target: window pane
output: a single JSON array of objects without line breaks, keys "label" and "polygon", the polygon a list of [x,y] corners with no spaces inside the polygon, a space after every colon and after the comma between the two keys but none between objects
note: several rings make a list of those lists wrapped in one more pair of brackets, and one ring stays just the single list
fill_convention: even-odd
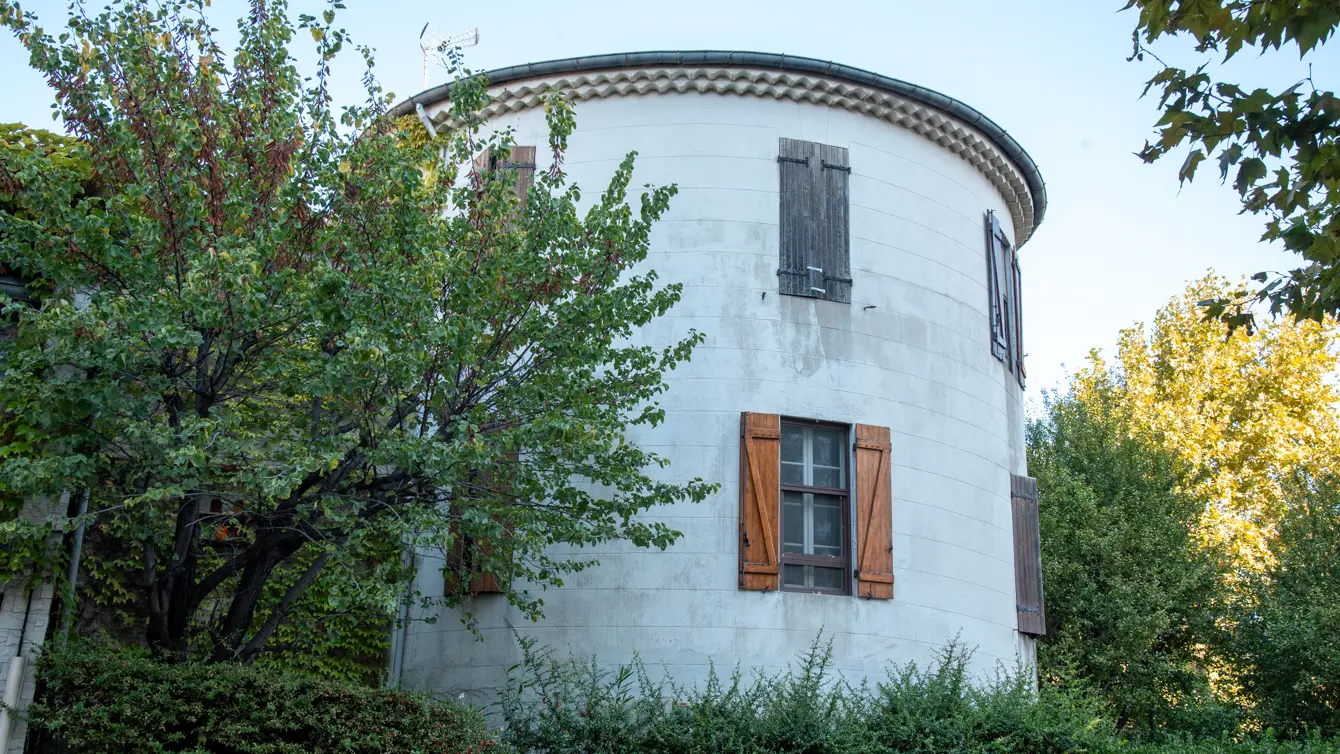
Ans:
[{"label": "window pane", "polygon": [[813,554],[840,556],[842,552],[842,508],[843,498],[825,495],[813,495]]},{"label": "window pane", "polygon": [[785,485],[804,485],[804,469],[803,464],[797,463],[790,463],[785,461],[781,463],[781,483]]},{"label": "window pane", "polygon": [[816,466],[813,469],[813,486],[841,489],[846,487],[840,468],[826,467]]},{"label": "window pane", "polygon": [[783,564],[783,581],[784,585],[792,587],[802,587],[806,586],[806,567],[797,565]]},{"label": "window pane", "polygon": [[844,590],[844,570],[839,568],[811,567],[812,571],[812,586],[821,589],[829,589],[839,591]]},{"label": "window pane", "polygon": [[836,488],[845,488],[845,480],[842,470],[846,435],[839,430],[815,428],[813,432],[813,447],[812,451],[813,469],[813,485]]},{"label": "window pane", "polygon": [[804,518],[803,493],[783,492],[782,524],[783,538],[783,552],[804,553],[804,530],[805,522]]},{"label": "window pane", "polygon": [[804,429],[793,425],[782,425],[781,458],[782,462],[803,463],[804,459]]}]

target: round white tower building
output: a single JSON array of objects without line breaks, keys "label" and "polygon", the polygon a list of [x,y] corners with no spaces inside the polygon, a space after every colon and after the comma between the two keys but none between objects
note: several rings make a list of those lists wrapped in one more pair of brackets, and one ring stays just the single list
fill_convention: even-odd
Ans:
[{"label": "round white tower building", "polygon": [[[571,179],[594,195],[628,151],[639,152],[633,185],[677,183],[679,192],[656,229],[648,262],[665,281],[684,284],[682,303],[640,333],[650,343],[669,344],[695,328],[707,336],[689,363],[667,375],[666,421],[630,439],[672,460],[664,478],[713,480],[722,486],[707,502],[656,509],[649,514],[684,533],[666,552],[616,544],[575,554],[601,561],[545,595],[544,619],[534,624],[512,614],[502,596],[482,594],[471,601],[482,642],[452,614],[410,625],[404,640],[402,680],[410,686],[489,697],[520,653],[508,625],[546,645],[613,665],[640,657],[688,684],[704,678],[710,665],[777,670],[793,662],[822,629],[833,640],[834,666],[849,677],[881,674],[886,664],[925,659],[955,637],[975,652],[978,669],[1033,657],[1033,636],[1045,630],[1036,536],[1036,495],[1025,469],[1020,275],[1014,252],[1033,234],[1045,211],[1045,189],[1036,165],[1015,141],[981,112],[933,91],[857,69],[805,58],[741,52],[652,52],[551,61],[490,72],[489,125],[514,129],[517,145],[538,145],[536,170],[546,169],[544,95],[561,90],[576,103],[577,124],[564,165]],[[421,104],[433,119],[443,118],[449,88],[439,86],[399,106],[404,113]],[[441,591],[440,563],[425,560],[418,581],[425,595]]]}]

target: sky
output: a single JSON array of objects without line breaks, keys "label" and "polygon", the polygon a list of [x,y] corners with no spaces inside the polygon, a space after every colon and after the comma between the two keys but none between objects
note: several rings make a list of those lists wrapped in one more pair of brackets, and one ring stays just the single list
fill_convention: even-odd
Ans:
[{"label": "sky", "polygon": [[[1110,354],[1120,330],[1151,319],[1158,308],[1210,269],[1233,278],[1263,270],[1288,270],[1296,259],[1258,241],[1263,221],[1240,213],[1236,195],[1207,163],[1196,183],[1178,187],[1179,157],[1147,166],[1135,156],[1158,118],[1156,100],[1140,98],[1145,80],[1156,71],[1155,62],[1128,62],[1135,14],[1120,11],[1125,0],[881,0],[824,2],[699,0],[653,3],[606,0],[475,2],[420,2],[347,0],[338,20],[358,42],[376,48],[378,78],[401,98],[422,89],[422,58],[416,37],[428,21],[446,36],[478,27],[481,44],[466,51],[466,64],[476,71],[554,58],[646,50],[732,49],[792,54],[840,62],[929,87],[973,105],[1011,133],[1035,159],[1047,183],[1049,204],[1044,223],[1020,252],[1030,396],[1035,408],[1041,390],[1060,386],[1095,347]],[[49,90],[30,69],[18,40],[0,37],[0,121],[51,127]],[[1226,75],[1250,86],[1292,84],[1309,74],[1294,52],[1257,57],[1245,52],[1227,66]],[[1340,42],[1311,57],[1317,86],[1334,90],[1340,66]],[[347,55],[337,72],[336,100],[350,103],[361,100],[355,56]],[[244,8],[239,0],[216,0],[210,10],[224,42]],[[66,1],[28,0],[22,7],[38,14],[50,30],[64,18]],[[1193,63],[1190,43],[1175,40],[1157,49],[1169,64]],[[295,0],[290,11],[316,13],[325,5]],[[430,85],[443,84],[445,73],[435,68]]]}]

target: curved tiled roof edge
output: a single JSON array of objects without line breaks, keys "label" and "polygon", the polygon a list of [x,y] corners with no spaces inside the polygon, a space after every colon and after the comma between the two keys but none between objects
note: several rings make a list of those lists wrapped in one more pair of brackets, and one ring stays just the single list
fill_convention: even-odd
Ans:
[{"label": "curved tiled roof edge", "polygon": [[[1016,182],[983,164],[999,162],[963,143],[962,134],[944,134],[943,121],[891,101],[871,102],[872,97],[845,89],[840,91],[801,79],[769,80],[766,95],[790,99],[807,99],[880,116],[909,127],[962,155],[967,150],[978,158],[969,160],[1001,189],[1011,207],[1021,246],[1044,217],[1047,203],[1046,186],[1035,162],[1014,138],[988,117],[967,104],[927,88],[857,68],[811,58],[765,53],[730,51],[667,51],[626,53],[562,59],[501,68],[483,73],[491,87],[556,76],[668,67],[766,70],[814,76],[889,94],[906,101],[942,113],[980,133],[989,146],[1007,160],[1027,188],[1024,197],[1007,187]],[[584,75],[554,84],[576,92],[578,99],[648,93],[648,85],[629,86],[634,77],[624,77],[623,83],[608,77]],[[434,105],[449,98],[452,84],[444,84],[424,91],[394,106],[392,115],[412,114],[415,104]],[[722,93],[766,93],[757,88],[717,85],[710,87],[683,82],[652,87],[659,91],[692,89]],[[490,106],[491,115],[538,105],[538,97],[513,96],[513,102]],[[800,86],[804,93],[778,92],[778,87]],[[550,86],[530,89],[531,96]],[[1030,205],[1025,212],[1022,199]]]}]

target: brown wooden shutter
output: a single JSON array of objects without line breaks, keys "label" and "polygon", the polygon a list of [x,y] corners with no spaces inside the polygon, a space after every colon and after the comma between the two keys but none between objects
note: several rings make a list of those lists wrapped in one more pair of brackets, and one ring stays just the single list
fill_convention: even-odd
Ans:
[{"label": "brown wooden shutter", "polygon": [[1039,505],[1036,480],[1029,477],[1011,475],[1011,491],[1013,518],[1013,539],[1015,559],[1016,605],[1018,630],[1022,633],[1038,636],[1046,634],[1045,607],[1040,546]]},{"label": "brown wooden shutter", "polygon": [[511,147],[510,157],[503,168],[516,172],[515,189],[520,203],[524,206],[527,199],[528,191],[533,183],[536,163],[536,148],[532,146],[515,146]]},{"label": "brown wooden shutter", "polygon": [[850,168],[848,149],[829,145],[815,145],[820,164],[820,238],[818,264],[822,271],[824,293],[818,294],[820,298],[843,303],[851,303],[851,287],[849,216],[849,190]]},{"label": "brown wooden shutter", "polygon": [[1004,251],[999,224],[993,211],[988,211],[986,217],[986,259],[988,271],[988,289],[992,353],[999,359],[1009,363],[1009,348],[1005,288],[1006,275]]},{"label": "brown wooden shutter", "polygon": [[876,599],[892,599],[894,581],[892,543],[891,436],[889,428],[862,424],[856,424],[855,429],[855,441],[857,540],[856,564],[859,596]]},{"label": "brown wooden shutter", "polygon": [[[461,533],[458,526],[453,521],[453,551],[448,558],[448,575],[446,583],[446,594],[451,595],[458,589],[457,580],[454,574],[464,570],[472,574],[468,586],[470,595],[502,592],[501,584],[496,575],[483,571],[481,561],[493,555],[495,546],[509,547],[509,541],[514,531],[513,525],[509,522],[504,523],[502,541],[496,543],[490,540],[468,538]],[[480,487],[497,489],[494,483],[485,478],[478,480]],[[519,453],[512,452],[505,455],[507,461],[516,462],[520,457]],[[495,515],[492,520],[497,521],[499,517]]]},{"label": "brown wooden shutter", "polygon": [[779,216],[779,292],[784,295],[809,296],[811,283],[808,268],[815,253],[818,245],[818,179],[819,167],[816,159],[812,159],[813,143],[782,137],[779,142],[779,191],[780,195]]},{"label": "brown wooden shutter", "polygon": [[741,417],[741,444],[740,569],[739,588],[743,590],[777,590],[779,586],[780,488],[780,415],[744,412]]}]

